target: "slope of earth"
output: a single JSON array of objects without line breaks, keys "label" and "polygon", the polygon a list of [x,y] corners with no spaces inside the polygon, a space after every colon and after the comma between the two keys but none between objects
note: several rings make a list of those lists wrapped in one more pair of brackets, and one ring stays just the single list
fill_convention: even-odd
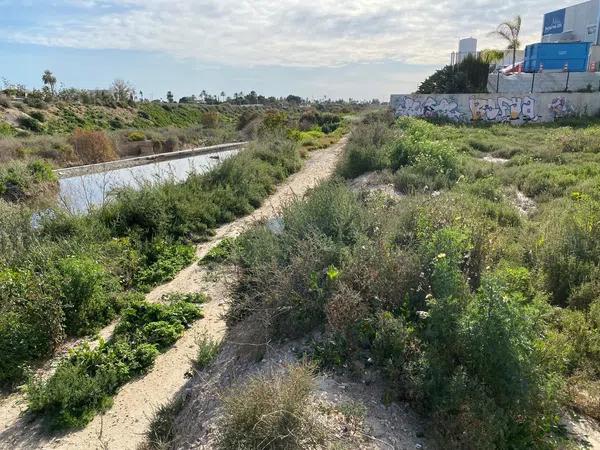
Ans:
[{"label": "slope of earth", "polygon": [[[97,416],[85,429],[59,436],[48,436],[40,423],[23,414],[25,408],[22,396],[12,396],[0,404],[0,448],[15,449],[46,448],[69,449],[134,449],[142,442],[149,423],[157,407],[171,399],[186,383],[197,351],[196,340],[199,335],[206,335],[218,339],[224,335],[225,325],[221,317],[224,310],[228,273],[222,273],[219,278],[209,277],[206,268],[194,264],[180,272],[174,280],[153,290],[148,296],[149,301],[158,301],[163,294],[171,292],[205,292],[211,297],[210,302],[204,305],[204,320],[198,322],[186,332],[173,348],[158,357],[152,370],[145,376],[123,387],[115,398],[113,407],[104,415]],[[268,198],[261,207],[248,216],[219,228],[211,241],[197,246],[197,256],[201,258],[224,238],[236,236],[252,222],[272,216],[278,209],[331,175],[346,141],[342,140],[334,146],[312,153],[301,171],[293,175]]]}]

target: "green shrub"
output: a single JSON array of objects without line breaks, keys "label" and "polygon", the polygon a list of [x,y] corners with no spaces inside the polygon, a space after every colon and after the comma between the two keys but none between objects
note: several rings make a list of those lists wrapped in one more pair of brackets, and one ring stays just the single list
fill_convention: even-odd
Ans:
[{"label": "green shrub", "polygon": [[0,386],[21,381],[32,363],[50,355],[56,346],[60,343],[64,336],[63,323],[64,319],[62,310],[59,303],[54,300],[46,291],[33,272],[21,269],[0,269]]},{"label": "green shrub", "polygon": [[337,168],[337,173],[345,178],[354,178],[364,173],[375,170],[380,170],[390,166],[389,153],[387,147],[394,137],[394,134],[387,124],[381,121],[378,121],[372,124],[362,124],[355,127],[352,132],[345,149],[343,157]]},{"label": "green shrub", "polygon": [[28,386],[27,392],[29,408],[31,412],[45,415],[54,429],[82,428],[91,421],[95,414],[104,411],[112,405],[112,397],[121,385],[149,368],[158,354],[156,347],[150,344],[142,344],[133,346],[126,342],[102,343],[94,350],[85,344],[71,352],[69,357],[60,364],[53,375],[47,381],[32,381]]},{"label": "green shrub", "polygon": [[24,200],[43,199],[48,187],[56,183],[57,178],[52,169],[51,165],[44,161],[40,160],[33,160],[27,163],[14,161],[0,167],[0,197],[4,198],[5,200],[15,202]]},{"label": "green shrub", "polygon": [[207,367],[217,356],[221,346],[221,342],[213,339],[206,335],[204,335],[199,337],[196,341],[198,348],[197,356],[195,362],[198,369],[203,369]]},{"label": "green shrub", "polygon": [[29,116],[34,119],[41,123],[45,122],[46,121],[46,117],[42,111],[34,111],[29,113]]},{"label": "green shrub", "polygon": [[42,132],[44,128],[41,122],[36,119],[32,117],[25,116],[21,116],[18,120],[19,125],[23,128],[37,133]]},{"label": "green shrub", "polygon": [[79,336],[92,333],[101,326],[109,322],[115,315],[114,294],[118,289],[118,282],[107,273],[102,265],[87,257],[73,257],[63,260],[58,264],[56,285],[59,286],[60,300],[65,316],[65,331],[72,336]]},{"label": "green shrub", "polygon": [[15,135],[17,132],[13,126],[7,122],[1,121],[0,124],[0,136],[4,137],[11,136]]},{"label": "green shrub", "polygon": [[72,350],[68,357],[61,362],[52,376],[46,380],[33,378],[27,386],[27,395],[29,410],[37,414],[43,414],[53,428],[61,429],[74,428],[81,428],[91,421],[94,415],[107,409],[112,404],[112,397],[120,387],[136,376],[145,373],[152,365],[159,352],[171,345],[182,335],[184,329],[190,326],[193,321],[202,317],[202,313],[198,305],[183,300],[165,305],[147,303],[143,301],[134,302],[125,310],[110,342],[101,342],[99,346],[93,349],[86,343]]},{"label": "green shrub", "polygon": [[199,263],[201,264],[222,263],[230,259],[235,251],[237,245],[235,239],[226,237],[220,241],[217,245],[210,249],[205,256],[201,259]]},{"label": "green shrub", "polygon": [[570,200],[563,201],[563,207],[557,209],[548,218],[548,222],[539,239],[539,253],[540,265],[543,270],[545,287],[550,292],[555,303],[562,306],[566,306],[572,293],[577,296],[582,294],[573,291],[585,283],[596,281],[598,274],[598,264],[600,264],[600,228],[596,219],[600,213],[600,205],[588,196],[575,193]]},{"label": "green shrub", "polygon": [[139,270],[133,277],[133,285],[141,290],[148,291],[151,287],[170,280],[182,269],[192,262],[195,252],[195,248],[189,245],[175,244],[170,245],[163,241],[159,240],[149,245],[144,255],[143,269]]},{"label": "green shrub", "polygon": [[130,142],[137,142],[146,140],[146,134],[140,131],[133,131],[128,134],[127,137]]}]

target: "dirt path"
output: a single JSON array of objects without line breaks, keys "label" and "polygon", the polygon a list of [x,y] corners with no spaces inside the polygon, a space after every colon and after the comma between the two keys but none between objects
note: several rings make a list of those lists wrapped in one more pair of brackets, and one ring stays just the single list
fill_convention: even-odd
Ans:
[{"label": "dirt path", "polygon": [[[205,318],[195,323],[176,344],[173,348],[158,357],[152,370],[144,376],[124,386],[114,399],[114,405],[106,414],[97,416],[85,429],[61,436],[50,437],[41,430],[40,424],[21,414],[25,409],[22,395],[15,394],[5,399],[0,405],[0,449],[25,449],[40,448],[63,449],[135,449],[143,440],[144,434],[157,406],[165,403],[184,386],[197,350],[196,340],[198,335],[207,334],[214,338],[221,338],[226,328],[221,318],[227,293],[223,289],[225,279],[211,280],[204,268],[194,264],[179,273],[174,280],[153,290],[147,297],[149,301],[156,301],[167,292],[207,292],[212,300],[204,306]],[[197,247],[197,256],[202,257],[223,238],[237,235],[252,222],[271,216],[284,205],[307,191],[332,174],[345,142],[341,140],[338,144],[323,150],[312,152],[301,171],[289,177],[261,207],[249,215],[217,229],[214,239]],[[109,326],[103,332],[111,331]]]}]

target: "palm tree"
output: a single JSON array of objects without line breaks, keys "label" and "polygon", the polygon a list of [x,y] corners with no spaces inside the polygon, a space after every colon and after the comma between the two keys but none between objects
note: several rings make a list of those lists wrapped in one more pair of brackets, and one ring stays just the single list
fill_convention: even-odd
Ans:
[{"label": "palm tree", "polygon": [[222,98],[222,102],[224,102],[225,101],[226,93],[223,91],[220,92],[220,97]]},{"label": "palm tree", "polygon": [[42,82],[43,80],[44,85],[49,85],[52,95],[56,94],[55,93],[55,85],[57,81],[56,77],[53,74],[50,70],[45,70],[42,77]]},{"label": "palm tree", "polygon": [[491,64],[499,60],[502,60],[504,56],[504,51],[500,50],[492,49],[485,49],[480,52],[480,59],[484,62],[490,64]]},{"label": "palm tree", "polygon": [[517,15],[513,20],[507,21],[500,24],[495,31],[491,32],[490,35],[500,37],[507,42],[507,49],[513,51],[513,67],[515,66],[516,60],[516,51],[521,45],[519,38],[520,31],[521,29],[522,19],[520,15]]}]

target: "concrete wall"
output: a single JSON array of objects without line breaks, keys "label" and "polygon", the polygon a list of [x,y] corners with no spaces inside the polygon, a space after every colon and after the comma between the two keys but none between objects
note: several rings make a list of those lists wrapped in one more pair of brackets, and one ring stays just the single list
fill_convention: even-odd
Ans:
[{"label": "concrete wall", "polygon": [[600,113],[600,95],[596,93],[567,93],[563,94],[515,94],[511,95],[493,94],[430,94],[392,95],[390,99],[390,105],[397,117],[403,116],[418,117],[441,117],[463,122],[476,122],[480,121],[497,122],[504,122],[518,124],[529,122],[549,122],[562,117],[586,115],[594,115]]},{"label": "concrete wall", "polygon": [[523,73],[510,75],[494,74],[490,74],[488,78],[487,91],[491,93],[545,93],[562,93],[567,87],[569,92],[574,92],[591,87],[593,92],[598,92],[600,89],[600,72],[573,72],[569,74],[567,79],[567,73],[559,72],[543,72],[541,73]]}]

